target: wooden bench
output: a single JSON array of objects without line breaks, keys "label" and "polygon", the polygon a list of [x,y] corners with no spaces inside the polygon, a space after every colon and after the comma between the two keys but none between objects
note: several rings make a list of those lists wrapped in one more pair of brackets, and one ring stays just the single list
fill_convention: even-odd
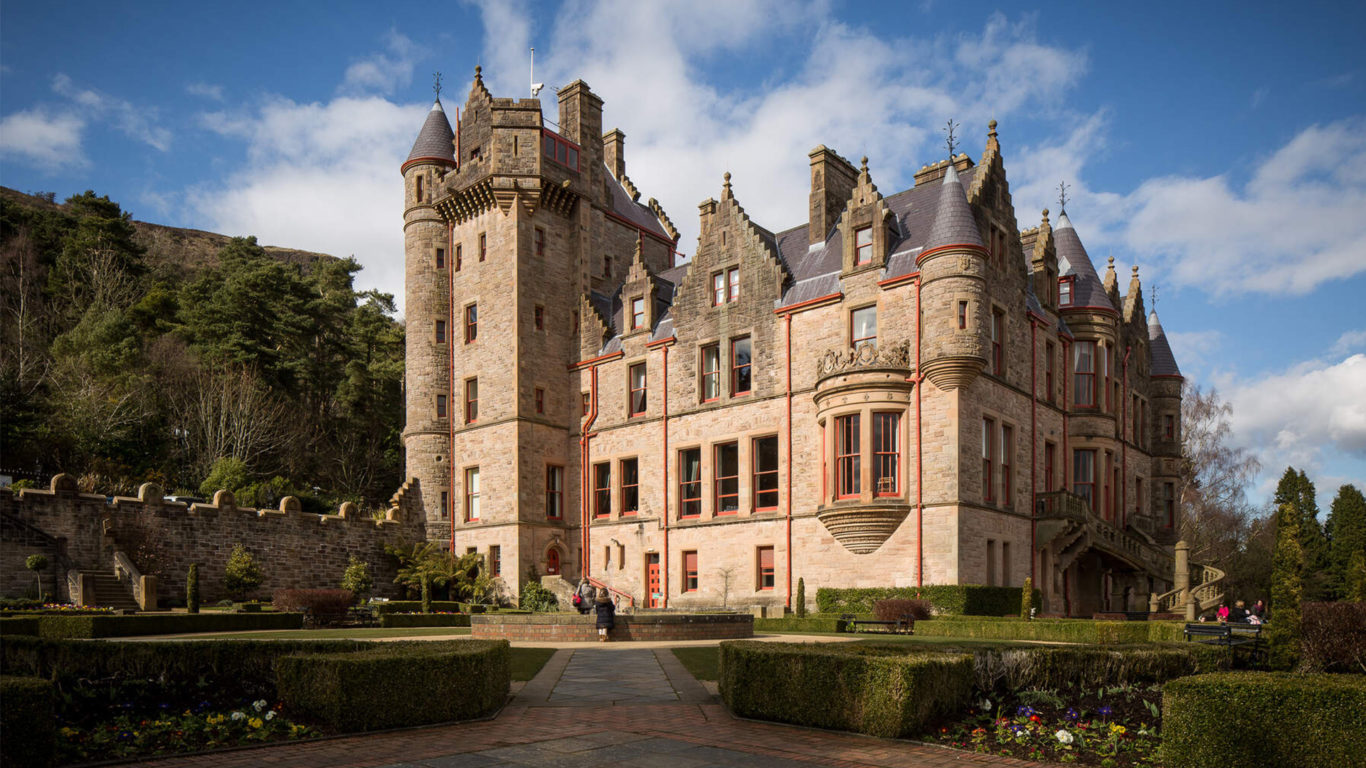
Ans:
[{"label": "wooden bench", "polygon": [[1261,632],[1265,625],[1238,623],[1190,623],[1185,625],[1184,634],[1185,640],[1226,647],[1231,651],[1235,648],[1248,648],[1255,659],[1259,659],[1267,652],[1262,643]]},{"label": "wooden bench", "polygon": [[846,622],[846,632],[858,632],[860,627],[881,627],[880,631],[884,633],[907,634],[914,634],[914,619],[908,616],[904,616],[892,621],[859,619],[852,614],[844,614],[840,618]]}]

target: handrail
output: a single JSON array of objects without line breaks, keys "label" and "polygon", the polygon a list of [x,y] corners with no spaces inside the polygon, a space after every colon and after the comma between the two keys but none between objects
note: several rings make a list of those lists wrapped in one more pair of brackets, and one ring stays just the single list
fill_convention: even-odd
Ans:
[{"label": "handrail", "polygon": [[122,550],[116,550],[114,554],[115,568],[115,576],[122,580],[126,574],[131,583],[131,587],[135,601],[140,606],[144,605],[142,582],[142,575],[128,556]]},{"label": "handrail", "polygon": [[590,576],[585,576],[584,579],[589,583],[601,588],[606,589],[610,592],[628,600],[631,608],[635,608],[635,602],[634,597],[630,594],[616,589],[605,583]]},{"label": "handrail", "polygon": [[[1199,583],[1189,587],[1191,597],[1195,598],[1199,612],[1207,610],[1220,602],[1223,596],[1222,592],[1215,593],[1215,586],[1225,578],[1226,573],[1220,569],[1207,565],[1199,565],[1197,575]],[[1181,608],[1177,603],[1183,596],[1181,589],[1174,589],[1155,598],[1159,612],[1168,612],[1175,608]]]}]

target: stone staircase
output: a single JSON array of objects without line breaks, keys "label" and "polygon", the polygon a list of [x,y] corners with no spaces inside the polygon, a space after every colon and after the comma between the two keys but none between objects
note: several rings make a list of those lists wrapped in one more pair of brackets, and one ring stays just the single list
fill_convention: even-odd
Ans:
[{"label": "stone staircase", "polygon": [[546,575],[541,577],[541,584],[556,596],[558,603],[558,611],[573,611],[572,601],[575,585],[571,583],[560,575]]},{"label": "stone staircase", "polygon": [[117,610],[138,610],[139,606],[129,589],[114,573],[99,571],[81,571],[81,576],[88,578],[93,585],[93,595],[87,595],[83,596],[85,604],[113,608]]}]

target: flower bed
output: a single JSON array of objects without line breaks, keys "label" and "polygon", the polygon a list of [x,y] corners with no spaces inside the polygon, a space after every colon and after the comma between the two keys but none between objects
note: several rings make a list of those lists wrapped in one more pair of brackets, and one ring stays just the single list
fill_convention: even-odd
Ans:
[{"label": "flower bed", "polygon": [[303,615],[298,613],[212,613],[190,614],[152,613],[126,616],[116,615],[49,615],[39,617],[38,634],[44,638],[59,639],[65,638],[82,639],[149,635],[228,631],[297,629],[302,627]]}]

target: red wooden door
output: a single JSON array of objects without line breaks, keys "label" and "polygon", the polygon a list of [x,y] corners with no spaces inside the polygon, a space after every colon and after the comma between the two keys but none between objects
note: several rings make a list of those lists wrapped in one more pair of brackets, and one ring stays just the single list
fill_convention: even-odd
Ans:
[{"label": "red wooden door", "polygon": [[661,580],[660,558],[658,554],[648,554],[647,559],[647,586],[648,608],[662,608],[663,598]]},{"label": "red wooden door", "polygon": [[550,549],[547,554],[547,573],[550,575],[558,575],[560,572],[560,557],[557,549]]}]

